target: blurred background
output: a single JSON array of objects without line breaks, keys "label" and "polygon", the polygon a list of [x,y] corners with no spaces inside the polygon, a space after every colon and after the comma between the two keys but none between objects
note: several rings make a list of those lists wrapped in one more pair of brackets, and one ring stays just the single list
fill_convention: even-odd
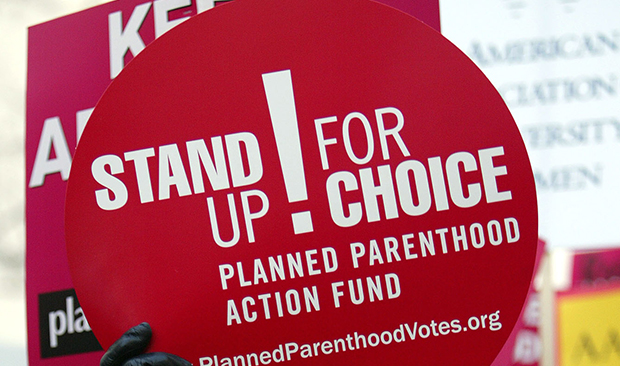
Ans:
[{"label": "blurred background", "polygon": [[[520,129],[531,159],[538,191],[541,239],[545,241],[545,250],[531,296],[526,304],[523,321],[503,362],[507,365],[620,365],[620,222],[618,212],[620,205],[620,24],[617,20],[620,7],[618,0],[440,0],[442,33],[472,59],[485,73],[503,96]],[[27,66],[27,27],[103,3],[98,0],[61,0],[31,1],[0,0],[0,38],[3,52],[0,58],[0,204],[0,365],[26,365],[25,254],[24,193],[26,189],[24,151],[26,70]]]},{"label": "blurred background", "polygon": [[24,267],[25,255],[24,197],[25,191],[24,133],[25,129],[25,100],[27,57],[27,27],[100,4],[104,2],[99,0],[71,0],[27,1],[1,0],[0,5],[0,44],[2,48],[0,59],[0,228],[0,365],[26,365],[25,279]]}]

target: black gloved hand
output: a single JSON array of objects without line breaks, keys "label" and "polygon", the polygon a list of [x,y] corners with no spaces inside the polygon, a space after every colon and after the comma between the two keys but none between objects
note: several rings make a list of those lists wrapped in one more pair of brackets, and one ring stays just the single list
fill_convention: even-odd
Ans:
[{"label": "black gloved hand", "polygon": [[160,352],[143,354],[151,339],[152,335],[152,331],[149,323],[143,323],[130,329],[125,333],[109,348],[100,361],[100,366],[191,366],[191,363],[175,355]]}]

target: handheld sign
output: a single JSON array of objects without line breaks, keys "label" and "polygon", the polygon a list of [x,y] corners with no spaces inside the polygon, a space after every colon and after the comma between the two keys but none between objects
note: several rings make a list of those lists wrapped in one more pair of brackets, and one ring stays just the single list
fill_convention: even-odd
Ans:
[{"label": "handheld sign", "polygon": [[196,365],[264,365],[273,363],[337,365],[418,364],[490,364],[507,338],[519,314],[530,283],[537,244],[537,211],[533,177],[521,136],[500,96],[472,62],[438,33],[408,15],[370,0],[352,0],[324,3],[302,0],[238,0],[198,15],[162,36],[135,58],[113,82],[96,107],[78,146],[69,180],[66,207],[67,250],[76,291],[94,332],[105,349],[131,326],[147,320],[155,332],[151,349],[178,354]]}]

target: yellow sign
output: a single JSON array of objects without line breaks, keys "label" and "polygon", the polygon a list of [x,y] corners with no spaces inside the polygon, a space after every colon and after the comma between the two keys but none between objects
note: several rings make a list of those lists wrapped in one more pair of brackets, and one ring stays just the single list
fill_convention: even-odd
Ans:
[{"label": "yellow sign", "polygon": [[557,300],[558,332],[558,348],[559,366],[587,366],[591,365],[602,366],[620,366],[620,286],[611,289],[583,292],[574,292],[558,296]]}]

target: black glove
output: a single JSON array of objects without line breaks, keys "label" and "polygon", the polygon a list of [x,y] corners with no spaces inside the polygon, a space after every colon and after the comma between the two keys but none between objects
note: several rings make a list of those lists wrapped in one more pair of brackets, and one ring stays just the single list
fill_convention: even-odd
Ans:
[{"label": "black glove", "polygon": [[160,352],[143,354],[151,339],[152,335],[152,331],[149,323],[143,323],[130,329],[125,333],[109,348],[100,361],[100,366],[191,366],[191,363],[175,355]]}]

